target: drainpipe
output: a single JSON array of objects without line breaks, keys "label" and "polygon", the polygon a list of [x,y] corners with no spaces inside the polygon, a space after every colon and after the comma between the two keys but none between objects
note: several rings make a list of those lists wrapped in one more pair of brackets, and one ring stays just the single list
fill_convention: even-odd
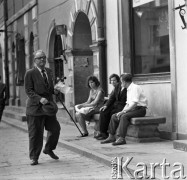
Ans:
[{"label": "drainpipe", "polygon": [[97,5],[98,11],[98,38],[104,38],[104,4],[103,0],[97,0],[98,7]]},{"label": "drainpipe", "polygon": [[123,30],[122,25],[122,11],[121,7],[122,9],[122,4],[121,0],[120,0],[116,3],[118,3],[118,30],[119,46],[119,74],[121,75],[123,72],[124,63],[123,65],[124,61],[124,60],[123,47],[124,49],[123,44],[123,35],[122,28]]},{"label": "drainpipe", "polygon": [[99,57],[100,63],[99,61],[100,66],[99,68],[100,80],[103,88],[106,94],[108,94],[107,89],[107,71],[106,67],[107,67],[106,53],[106,49],[105,32],[104,28],[105,26],[105,10],[104,12],[105,1],[101,0],[97,0],[98,17],[98,43],[100,54],[100,59]]},{"label": "drainpipe", "polygon": [[4,29],[5,31],[4,34],[5,32],[4,37],[4,46],[5,56],[4,54],[5,60],[4,58],[5,66],[5,76],[6,90],[6,94],[7,100],[6,104],[8,105],[9,103],[9,69],[8,54],[8,41],[7,26],[8,15],[7,6],[7,0],[4,0]]}]

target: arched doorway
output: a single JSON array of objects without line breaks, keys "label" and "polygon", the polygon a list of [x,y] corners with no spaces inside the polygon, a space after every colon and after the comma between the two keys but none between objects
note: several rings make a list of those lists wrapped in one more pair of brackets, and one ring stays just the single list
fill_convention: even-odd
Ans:
[{"label": "arched doorway", "polygon": [[[56,84],[59,78],[60,79],[64,77],[64,62],[61,57],[62,56],[63,56],[64,47],[62,45],[62,40],[61,35],[57,35],[56,33],[55,37],[54,46],[54,65],[55,79],[56,83],[55,81]],[[60,93],[60,97],[61,101],[65,102],[63,101],[65,101],[64,94]]]},{"label": "arched doorway", "polygon": [[88,97],[89,93],[89,89],[88,89],[86,84],[87,78],[88,76],[93,75],[93,53],[90,48],[90,46],[92,43],[91,29],[89,20],[86,14],[82,12],[80,12],[77,17],[76,20],[74,28],[73,41],[73,51],[72,51],[74,58],[74,84],[75,104],[78,104],[86,101]]},{"label": "arched doorway", "polygon": [[[64,42],[66,38],[64,38],[63,34],[57,32],[56,28],[57,26],[54,21],[52,21],[49,33],[48,42],[48,59],[49,67],[52,69],[53,73],[54,81],[56,84],[58,80],[63,78],[64,76],[64,64],[68,62],[66,60],[64,57],[64,52],[66,47],[64,46],[65,42]],[[61,93],[60,96],[61,101],[65,102],[65,95]],[[57,97],[56,102],[58,102],[59,101]],[[57,25],[61,27],[64,25]]]}]

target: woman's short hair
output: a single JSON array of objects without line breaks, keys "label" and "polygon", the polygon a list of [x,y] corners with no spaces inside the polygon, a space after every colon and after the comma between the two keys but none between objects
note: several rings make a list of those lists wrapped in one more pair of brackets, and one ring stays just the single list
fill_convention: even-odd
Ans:
[{"label": "woman's short hair", "polygon": [[100,84],[100,83],[97,77],[95,76],[89,76],[87,79],[87,85],[90,89],[89,81],[92,81],[96,84],[97,88]]},{"label": "woman's short hair", "polygon": [[128,73],[125,73],[120,76],[120,77],[123,81],[128,82],[132,82],[132,74]]},{"label": "woman's short hair", "polygon": [[116,78],[117,82],[120,82],[120,77],[116,74],[111,74],[109,78],[110,83],[111,83],[111,79],[114,78]]}]

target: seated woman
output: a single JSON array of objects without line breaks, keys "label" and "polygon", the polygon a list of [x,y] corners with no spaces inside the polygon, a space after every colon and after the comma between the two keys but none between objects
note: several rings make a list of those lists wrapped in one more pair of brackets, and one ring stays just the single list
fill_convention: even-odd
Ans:
[{"label": "seated woman", "polygon": [[100,87],[100,83],[96,76],[89,76],[87,80],[87,84],[90,89],[90,91],[88,99],[85,103],[79,104],[75,106],[76,114],[75,113],[76,118],[80,125],[83,131],[83,137],[89,136],[88,135],[88,131],[86,126],[86,122],[84,121],[88,120],[87,121],[91,120],[92,116],[97,113],[98,113],[100,108],[103,106],[104,100],[104,92],[102,88]]}]

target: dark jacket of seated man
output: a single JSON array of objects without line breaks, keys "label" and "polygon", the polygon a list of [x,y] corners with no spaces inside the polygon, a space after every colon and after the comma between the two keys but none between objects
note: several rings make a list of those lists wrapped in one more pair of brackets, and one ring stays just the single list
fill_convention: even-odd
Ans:
[{"label": "dark jacket of seated man", "polygon": [[110,79],[111,84],[115,87],[114,88],[110,95],[108,100],[103,107],[102,107],[100,112],[99,127],[100,134],[98,136],[100,137],[96,137],[97,139],[99,138],[100,140],[106,138],[107,136],[107,132],[110,121],[111,116],[115,113],[120,112],[124,107],[126,103],[126,97],[127,92],[126,88],[122,88],[121,85],[119,76],[115,74],[112,74],[109,79]]},{"label": "dark jacket of seated man", "polygon": [[109,134],[109,137],[105,140],[101,142],[103,144],[108,143],[112,143],[112,145],[121,145],[126,144],[126,142],[125,138],[127,133],[127,129],[130,123],[130,119],[134,117],[141,117],[145,116],[146,112],[147,104],[148,104],[146,96],[144,94],[143,90],[140,86],[133,83],[132,80],[132,75],[128,73],[125,73],[121,75],[121,82],[123,87],[128,89],[127,90],[127,99],[125,107],[121,111],[117,113],[112,115],[109,126],[108,130]]}]

